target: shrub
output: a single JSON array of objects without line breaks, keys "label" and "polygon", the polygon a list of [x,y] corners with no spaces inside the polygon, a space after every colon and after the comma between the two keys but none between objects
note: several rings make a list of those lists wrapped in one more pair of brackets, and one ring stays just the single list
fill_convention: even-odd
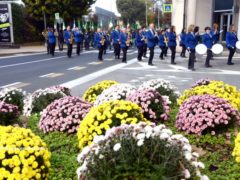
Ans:
[{"label": "shrub", "polygon": [[212,133],[213,135],[217,132],[226,131],[228,127],[236,124],[240,125],[240,116],[239,112],[235,109],[225,100],[212,95],[201,95],[197,96],[193,96],[188,99],[180,106],[179,111],[177,115],[176,122],[176,127],[180,130],[185,131],[188,133],[199,134],[199,135],[208,133]]},{"label": "shrub", "polygon": [[30,116],[32,112],[33,113],[38,113],[42,111],[44,109],[50,104],[56,100],[64,97],[67,96],[62,90],[61,88],[51,87],[50,88],[42,89],[40,89],[36,91],[32,94],[27,97],[24,101],[24,115],[26,116]]},{"label": "shrub", "polygon": [[207,78],[204,79],[201,79],[195,82],[192,86],[192,88],[199,86],[200,86],[208,85],[213,81]]},{"label": "shrub", "polygon": [[143,114],[145,118],[154,122],[157,123],[161,121],[163,121],[168,120],[170,111],[170,108],[164,98],[160,95],[158,91],[150,89],[149,90],[137,91],[128,97],[127,100],[132,101],[132,102],[137,104],[141,107],[142,111]]},{"label": "shrub", "polygon": [[239,133],[236,138],[235,141],[235,146],[232,154],[235,158],[236,162],[240,163],[240,133]]},{"label": "shrub", "polygon": [[141,112],[141,108],[136,104],[133,103],[129,101],[120,100],[116,100],[114,101],[110,101],[99,106],[95,107],[93,107],[83,120],[80,125],[78,132],[79,147],[81,149],[86,146],[91,144],[93,139],[96,135],[101,135],[105,134],[106,130],[110,129],[111,127],[118,126],[121,124],[128,124],[132,123],[136,124],[140,121],[146,121]]},{"label": "shrub", "polygon": [[21,89],[5,88],[1,90],[0,91],[0,101],[3,101],[10,104],[18,106],[19,111],[23,112],[24,101],[24,97],[25,99],[26,92],[25,92]]},{"label": "shrub", "polygon": [[194,88],[188,89],[190,90],[185,90],[182,96],[179,98],[178,103],[180,105],[187,99],[195,95],[203,95],[205,94],[214,95],[220,98],[222,98],[226,100],[235,108],[239,110],[240,110],[240,91],[237,90],[235,86],[227,85],[229,84],[224,84],[224,82],[218,81],[212,81],[210,84],[206,85],[198,86]]},{"label": "shrub", "polygon": [[167,100],[168,104],[176,104],[177,100],[178,96],[179,98],[180,93],[181,92],[177,91],[177,87],[176,87],[168,81],[160,79],[153,79],[148,81],[147,81],[140,85],[138,90],[141,91],[145,89],[151,89],[156,90]]},{"label": "shrub", "polygon": [[44,131],[44,133],[55,131],[58,131],[71,133],[75,133],[81,121],[89,111],[92,105],[90,103],[86,102],[81,99],[77,97],[72,97],[68,96],[57,100],[56,100],[47,107],[43,112],[41,118],[39,122],[39,128]]},{"label": "shrub", "polygon": [[1,146],[0,153],[0,179],[47,179],[49,171],[50,165],[49,159],[51,155],[47,148],[45,143],[37,136],[33,134],[31,130],[17,127],[7,126],[9,127],[0,126],[0,148]]},{"label": "shrub", "polygon": [[99,95],[106,89],[107,89],[113,85],[117,84],[117,82],[116,81],[106,80],[104,81],[102,81],[92,86],[84,93],[83,98],[83,99],[88,101],[89,102],[94,103]]},{"label": "shrub", "polygon": [[200,169],[204,168],[204,164],[198,161],[198,154],[192,151],[191,145],[189,143],[188,139],[179,134],[173,135],[171,130],[167,129],[162,125],[157,126],[153,124],[140,123],[135,125],[127,125],[125,124],[108,130],[105,136],[95,136],[93,144],[89,147],[85,147],[78,157],[78,162],[82,165],[78,168],[77,172],[79,179],[97,179],[101,180],[108,179],[196,179],[198,175],[202,179],[208,179],[208,177],[201,174]]},{"label": "shrub", "polygon": [[58,86],[54,86],[50,87],[50,89],[59,90],[68,96],[71,96],[71,90],[69,88],[62,86],[56,85]]},{"label": "shrub", "polygon": [[130,95],[136,91],[136,88],[134,86],[126,84],[116,84],[105,90],[99,95],[94,103],[94,106],[97,106],[112,100],[124,100]]},{"label": "shrub", "polygon": [[18,120],[20,116],[20,112],[18,111],[18,107],[14,105],[6,103],[7,102],[1,101],[0,102],[0,125],[12,125],[18,122]]}]

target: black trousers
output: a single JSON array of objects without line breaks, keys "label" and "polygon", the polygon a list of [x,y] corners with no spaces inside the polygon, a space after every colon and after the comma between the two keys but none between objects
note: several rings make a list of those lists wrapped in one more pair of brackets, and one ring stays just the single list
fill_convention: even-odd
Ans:
[{"label": "black trousers", "polygon": [[137,58],[139,61],[142,60],[143,52],[143,46],[138,46],[138,57]]},{"label": "black trousers", "polygon": [[62,41],[58,41],[58,43],[59,51],[63,51],[63,42]]},{"label": "black trousers", "polygon": [[150,53],[148,64],[152,64],[153,59],[154,55],[154,47],[151,47],[150,49],[149,47]]},{"label": "black trousers", "polygon": [[143,49],[143,57],[146,57],[147,51],[147,44],[144,44]]},{"label": "black trousers", "polygon": [[70,58],[72,55],[72,44],[67,44],[68,49],[67,50],[67,56]]},{"label": "black trousers", "polygon": [[166,46],[160,46],[161,52],[159,57],[160,57],[162,60],[165,52],[165,50]]},{"label": "black trousers", "polygon": [[85,50],[89,50],[89,45],[90,47],[89,42],[90,41],[86,41],[84,42]]},{"label": "black trousers", "polygon": [[207,51],[207,55],[205,63],[205,66],[209,66],[210,64],[210,59],[211,59],[213,54],[211,50],[212,49],[208,49]]},{"label": "black trousers", "polygon": [[188,65],[188,69],[193,69],[194,67],[195,53],[195,49],[190,49],[190,52]]},{"label": "black trousers", "polygon": [[98,48],[99,51],[98,56],[98,60],[102,60],[101,61],[103,60],[102,55],[103,57],[103,52],[104,48],[101,44]]},{"label": "black trousers", "polygon": [[185,57],[186,51],[186,46],[184,45],[182,45],[181,57]]},{"label": "black trousers", "polygon": [[232,63],[232,59],[236,51],[236,50],[235,46],[234,48],[228,48],[229,50],[228,63]]},{"label": "black trousers", "polygon": [[81,43],[80,42],[76,42],[77,47],[76,50],[76,54],[79,55],[80,55],[81,45]]},{"label": "black trousers", "polygon": [[114,44],[114,52],[116,57],[120,58],[120,53],[121,51],[120,44]]},{"label": "black trousers", "polygon": [[47,52],[48,55],[50,52],[49,40],[46,40]]},{"label": "black trousers", "polygon": [[51,53],[54,57],[55,47],[55,43],[49,43],[49,49],[50,55]]},{"label": "black trousers", "polygon": [[171,63],[175,63],[176,47],[177,46],[172,46],[168,47],[171,49]]},{"label": "black trousers", "polygon": [[167,45],[165,48],[164,55],[167,56],[168,49]]},{"label": "black trousers", "polygon": [[127,53],[128,47],[124,47],[126,48],[122,48],[123,54],[122,62],[127,62]]}]

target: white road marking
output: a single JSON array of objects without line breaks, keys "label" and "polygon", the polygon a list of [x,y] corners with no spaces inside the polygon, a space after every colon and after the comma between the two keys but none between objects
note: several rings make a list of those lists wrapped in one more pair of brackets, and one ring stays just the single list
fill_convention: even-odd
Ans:
[{"label": "white road marking", "polygon": [[41,78],[48,77],[54,74],[55,73],[50,73],[48,74],[47,74],[39,76]]},{"label": "white road marking", "polygon": [[76,66],[74,67],[66,69],[69,70],[73,70],[77,71],[87,68],[85,67]]},{"label": "white road marking", "polygon": [[1,88],[7,88],[20,84],[22,82],[14,82],[16,83],[12,83],[7,85],[1,86]]},{"label": "white road marking", "polygon": [[131,80],[130,79],[129,83],[135,83],[140,81],[136,79],[135,79]]},{"label": "white road marking", "polygon": [[65,83],[61,84],[61,85],[69,88],[73,88],[77,86],[85,83],[100,77],[104,75],[114,71],[118,69],[126,66],[137,62],[137,59],[135,58],[130,60],[129,60],[127,64],[123,63],[115,65],[112,66],[98,71],[96,72],[82,77]]},{"label": "white road marking", "polygon": [[11,88],[15,89],[25,87],[31,84],[27,83],[17,82],[15,83],[10,84],[6,85],[0,87],[3,88]]},{"label": "white road marking", "polygon": [[176,79],[178,77],[174,76],[168,76],[168,78]]},{"label": "white road marking", "polygon": [[177,70],[189,70],[185,67],[176,65],[167,65],[170,67]]},{"label": "white road marking", "polygon": [[87,64],[91,65],[98,65],[104,63],[101,61],[97,62],[93,62]]},{"label": "white road marking", "polygon": [[138,62],[139,66],[140,65],[145,69],[156,69],[158,67],[154,66],[149,66],[148,63],[144,62]]},{"label": "white road marking", "polygon": [[65,75],[62,73],[50,73],[48,74],[46,74],[38,77],[42,78],[54,78]]}]

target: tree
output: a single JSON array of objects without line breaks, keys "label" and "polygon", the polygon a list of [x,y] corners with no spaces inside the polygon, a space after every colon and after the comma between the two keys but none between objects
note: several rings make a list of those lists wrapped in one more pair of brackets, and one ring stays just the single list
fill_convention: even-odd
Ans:
[{"label": "tree", "polygon": [[131,24],[136,23],[134,22],[138,21],[143,24],[144,24],[145,20],[145,10],[146,6],[145,5],[145,1],[143,0],[117,0],[117,6],[118,10],[121,15],[121,19],[123,20],[124,24],[127,24],[128,22]]},{"label": "tree", "polygon": [[23,0],[24,4],[25,4],[28,15],[36,20],[43,20],[43,14],[45,13],[48,20],[48,21],[53,22],[54,18],[54,13],[55,13],[59,12],[61,17],[66,21],[70,21],[74,19],[80,18],[83,15],[87,13],[90,7],[96,0],[33,0]]}]

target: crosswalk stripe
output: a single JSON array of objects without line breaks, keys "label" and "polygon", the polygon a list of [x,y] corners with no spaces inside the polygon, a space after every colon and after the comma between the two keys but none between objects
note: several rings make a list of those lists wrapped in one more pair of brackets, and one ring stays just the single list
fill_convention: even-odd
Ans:
[{"label": "crosswalk stripe", "polygon": [[72,70],[79,71],[85,69],[87,67],[74,66],[76,67],[73,67],[66,70]]},{"label": "crosswalk stripe", "polygon": [[87,63],[90,65],[98,65],[104,63],[100,61],[98,62]]},{"label": "crosswalk stripe", "polygon": [[15,89],[25,87],[31,84],[29,83],[15,82],[16,83],[12,83],[7,85],[1,86],[1,88],[11,88]]},{"label": "crosswalk stripe", "polygon": [[54,78],[59,77],[65,75],[62,73],[50,73],[48,74],[46,74],[38,77],[42,78]]}]

